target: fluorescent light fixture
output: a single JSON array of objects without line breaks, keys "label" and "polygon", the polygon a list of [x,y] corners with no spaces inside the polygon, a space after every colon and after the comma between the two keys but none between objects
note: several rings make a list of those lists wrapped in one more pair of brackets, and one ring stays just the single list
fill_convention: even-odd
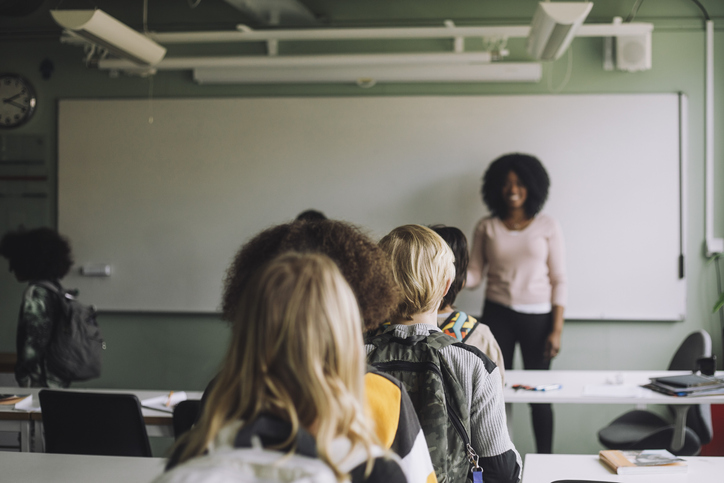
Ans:
[{"label": "fluorescent light fixture", "polygon": [[[265,83],[355,83],[365,86],[389,82],[537,82],[541,79],[542,69],[540,63],[509,63],[505,62],[491,63],[491,54],[487,52],[450,53],[365,54],[300,56],[187,57],[167,58],[153,67],[159,71],[193,69],[195,81],[200,84]],[[98,69],[126,71],[134,65],[126,60],[105,59],[98,62]]]},{"label": "fluorescent light fixture", "polygon": [[531,28],[526,45],[528,53],[534,58],[540,60],[554,60],[560,57],[568,47],[575,36],[577,30],[582,24],[593,6],[592,2],[539,2],[538,7],[532,21]]},{"label": "fluorescent light fixture", "polygon": [[355,83],[365,88],[380,83],[459,82],[539,82],[542,74],[541,63],[489,63],[479,64],[469,63],[467,64],[453,64],[347,65],[337,66],[331,65],[285,66],[246,68],[194,68],[194,80],[200,84],[272,83]]},{"label": "fluorescent light fixture", "polygon": [[145,66],[154,65],[161,61],[166,53],[166,49],[157,43],[100,10],[50,10],[51,14],[56,23],[76,35],[92,43],[103,47],[116,56],[129,60],[138,65]]},{"label": "fluorescent light fixture", "polygon": [[259,22],[269,25],[294,24],[305,24],[307,25],[317,23],[314,14],[303,4],[297,0],[224,0],[229,4],[243,13]]}]

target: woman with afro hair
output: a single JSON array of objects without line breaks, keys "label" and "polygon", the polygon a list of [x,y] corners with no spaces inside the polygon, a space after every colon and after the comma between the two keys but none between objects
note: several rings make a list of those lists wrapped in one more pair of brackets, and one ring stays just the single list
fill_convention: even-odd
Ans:
[{"label": "woman with afro hair", "polygon": [[[560,226],[553,218],[540,212],[547,198],[550,182],[547,172],[539,160],[531,155],[514,153],[504,155],[492,162],[483,176],[482,197],[490,212],[490,216],[483,218],[476,226],[467,276],[467,288],[474,288],[487,276],[482,322],[489,326],[501,348],[506,369],[511,369],[516,342],[520,344],[525,370],[548,370],[552,359],[557,356],[560,350],[566,299],[566,276],[563,239]],[[550,404],[530,404],[538,453],[552,453],[553,414]]]},{"label": "woman with afro hair", "polygon": [[46,363],[46,355],[55,323],[61,316],[62,310],[60,298],[47,287],[35,282],[42,282],[53,286],[62,293],[62,288],[59,281],[67,274],[73,263],[70,245],[66,239],[50,228],[39,228],[26,231],[22,230],[5,234],[0,242],[0,255],[8,260],[10,270],[19,282],[30,282],[24,293],[20,310],[16,340],[17,360],[15,370],[15,377],[20,387],[68,387],[70,382],[53,373]]}]

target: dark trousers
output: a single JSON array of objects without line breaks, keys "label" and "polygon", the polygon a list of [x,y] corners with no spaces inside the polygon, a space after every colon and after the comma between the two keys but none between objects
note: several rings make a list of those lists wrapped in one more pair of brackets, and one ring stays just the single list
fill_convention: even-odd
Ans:
[{"label": "dark trousers", "polygon": [[[482,322],[489,326],[501,349],[506,369],[511,370],[516,342],[520,345],[525,370],[548,370],[551,362],[544,357],[546,341],[552,329],[552,314],[525,314],[514,311],[502,305],[486,299],[483,311]],[[550,404],[530,404],[533,427],[538,453],[552,453],[553,425],[553,412]]]}]

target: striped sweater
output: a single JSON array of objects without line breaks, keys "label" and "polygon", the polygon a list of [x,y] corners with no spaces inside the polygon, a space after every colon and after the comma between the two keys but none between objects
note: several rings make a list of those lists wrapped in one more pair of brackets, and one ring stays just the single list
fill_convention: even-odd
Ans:
[{"label": "striped sweater", "polygon": [[[462,343],[456,343],[442,349],[440,353],[455,374],[465,394],[470,411],[471,441],[473,447],[479,456],[485,483],[513,483],[520,480],[522,473],[522,461],[509,436],[507,428],[501,378],[498,368],[490,359],[477,349]],[[427,335],[440,329],[434,325],[422,324],[394,325],[386,330],[393,330],[395,336],[404,339],[417,335]],[[367,354],[374,350],[374,346],[366,344]]]}]

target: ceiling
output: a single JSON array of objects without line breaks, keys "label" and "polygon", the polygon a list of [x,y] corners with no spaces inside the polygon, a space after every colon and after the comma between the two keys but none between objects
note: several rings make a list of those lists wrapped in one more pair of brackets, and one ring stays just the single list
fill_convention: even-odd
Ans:
[{"label": "ceiling", "polygon": [[[393,26],[419,26],[442,25],[443,21],[449,19],[460,25],[528,24],[536,8],[537,0],[300,0],[315,16],[317,23],[314,27]],[[143,0],[0,0],[0,40],[13,40],[55,38],[60,34],[60,28],[51,20],[49,9],[89,9],[97,7],[135,29],[142,30]],[[255,29],[274,28],[236,9],[224,0],[148,0],[148,29],[157,32],[211,30],[234,30],[238,24],[245,24]],[[654,13],[694,18],[700,16],[700,10],[689,0],[650,0],[642,2],[639,17]],[[589,16],[588,22],[610,22],[613,16],[627,17],[636,0],[598,0]],[[2,12],[20,2],[40,4],[35,11],[27,15],[17,17],[3,16]],[[721,10],[721,0],[701,0],[709,10]],[[299,25],[281,24],[281,28],[299,27]],[[198,5],[194,9],[189,6],[197,1]]]}]

